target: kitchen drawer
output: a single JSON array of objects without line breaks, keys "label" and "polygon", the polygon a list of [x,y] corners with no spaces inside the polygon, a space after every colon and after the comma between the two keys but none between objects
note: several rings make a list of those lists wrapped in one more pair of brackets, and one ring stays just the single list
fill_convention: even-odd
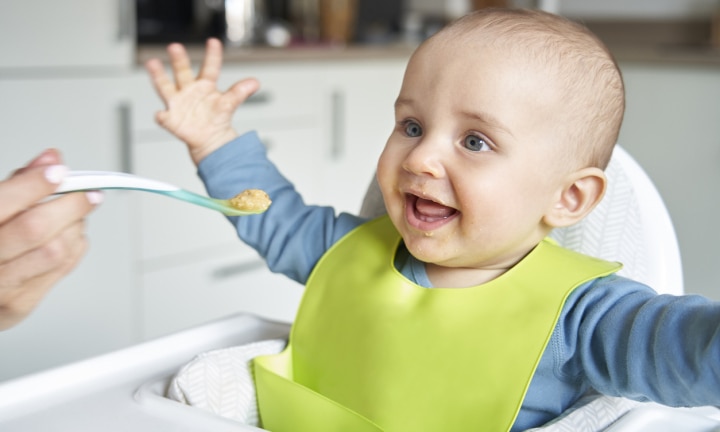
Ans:
[{"label": "kitchen drawer", "polygon": [[[296,125],[312,123],[316,125],[320,122],[321,108],[321,86],[323,81],[319,76],[320,68],[293,64],[286,67],[280,67],[276,65],[268,66],[240,67],[236,65],[224,65],[217,87],[224,91],[234,83],[244,78],[255,77],[260,81],[261,86],[259,90],[237,109],[235,119],[241,122],[240,131],[262,127],[272,129],[276,127],[287,128],[284,123]],[[129,93],[128,101],[132,104],[131,122],[133,131],[141,134],[147,131],[157,131],[159,127],[154,120],[156,112],[164,109],[164,105],[154,90],[146,73],[139,69],[132,77],[132,89]]]},{"label": "kitchen drawer", "polygon": [[260,81],[260,89],[243,104],[239,107],[236,113],[236,119],[250,122],[245,128],[255,128],[252,122],[265,119],[302,118],[316,118],[321,115],[323,82],[321,65],[315,65],[289,64],[284,67],[275,65],[267,66],[244,67],[233,64],[225,67],[219,80],[219,87],[223,89],[244,78],[253,77]]},{"label": "kitchen drawer", "polygon": [[221,317],[239,312],[248,312],[275,320],[291,322],[294,318],[304,287],[284,276],[271,273],[260,258],[244,259],[229,255],[207,259],[200,259],[185,265],[153,271],[145,271],[142,278],[142,319],[145,339],[151,338],[210,321]]},{"label": "kitchen drawer", "polygon": [[135,47],[133,31],[134,8],[129,0],[65,0],[61,1],[51,0],[30,1],[22,0],[1,0],[0,5],[0,28],[2,32],[0,39],[0,69],[13,73],[24,74],[31,70],[60,75],[80,71],[86,75],[90,73],[105,73],[109,70],[128,70],[133,62]]},{"label": "kitchen drawer", "polygon": [[[232,226],[222,214],[167,197],[149,193],[137,193],[139,217],[139,247],[141,260],[156,259],[185,254],[215,246],[240,242]],[[320,144],[319,131],[315,129],[276,131],[261,134],[261,138],[269,147],[268,154],[308,200],[320,200],[320,177],[315,159]],[[134,171],[139,175],[167,182],[195,192],[205,194],[204,186],[197,176],[194,164],[190,160],[185,145],[174,140],[156,141],[134,146]],[[247,253],[255,253],[248,246]]]}]

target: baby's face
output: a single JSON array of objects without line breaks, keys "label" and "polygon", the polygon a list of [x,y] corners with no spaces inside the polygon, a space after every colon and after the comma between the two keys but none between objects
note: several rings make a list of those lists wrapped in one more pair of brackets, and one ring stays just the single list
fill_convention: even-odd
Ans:
[{"label": "baby's face", "polygon": [[549,231],[542,218],[558,199],[569,169],[558,163],[557,125],[552,122],[552,114],[561,106],[548,77],[536,73],[520,56],[513,58],[512,52],[495,48],[463,46],[456,48],[431,43],[422,47],[409,63],[395,110],[396,124],[378,164],[378,178],[388,212],[410,252],[417,258],[427,263],[431,279],[436,271],[490,270],[499,273],[512,266],[536,245]]}]

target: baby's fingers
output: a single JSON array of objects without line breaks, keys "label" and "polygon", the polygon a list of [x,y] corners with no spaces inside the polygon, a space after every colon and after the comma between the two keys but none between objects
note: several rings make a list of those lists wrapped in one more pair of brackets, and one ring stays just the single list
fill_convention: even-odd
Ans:
[{"label": "baby's fingers", "polygon": [[150,76],[154,88],[162,100],[165,102],[166,106],[169,99],[177,93],[177,89],[175,84],[169,77],[165,70],[163,63],[158,59],[151,59],[146,62],[145,66]]},{"label": "baby's fingers", "polygon": [[191,63],[185,47],[181,44],[177,43],[173,43],[166,48],[170,58],[170,62],[174,75],[177,89],[181,89],[191,84],[195,81],[191,67]]},{"label": "baby's fingers", "polygon": [[247,78],[236,83],[231,87],[222,95],[221,102],[233,108],[233,110],[239,106],[244,102],[258,90],[260,86],[259,82],[253,78]]},{"label": "baby's fingers", "polygon": [[205,56],[198,76],[199,79],[205,79],[216,82],[220,74],[222,63],[223,54],[221,42],[217,39],[211,38],[207,40]]}]

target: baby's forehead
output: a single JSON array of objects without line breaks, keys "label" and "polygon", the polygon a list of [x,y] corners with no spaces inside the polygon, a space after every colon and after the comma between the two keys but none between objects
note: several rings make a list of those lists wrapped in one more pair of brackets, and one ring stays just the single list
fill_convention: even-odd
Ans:
[{"label": "baby's forehead", "polygon": [[513,56],[528,63],[533,63],[537,66],[547,65],[551,67],[570,67],[579,60],[585,63],[594,60],[601,62],[605,61],[605,49],[602,43],[582,25],[560,17],[547,14],[530,13],[524,14],[501,13],[495,14],[472,14],[450,24],[424,43],[434,45],[467,55],[481,55],[488,50],[501,50],[505,56]]},{"label": "baby's forehead", "polygon": [[498,40],[485,37],[463,38],[442,37],[429,40],[418,50],[408,67],[415,67],[429,75],[438,75],[450,70],[463,70],[462,80],[457,82],[457,86],[468,86],[492,79],[502,80],[504,85],[509,80],[515,80],[510,85],[523,87],[535,85],[545,87],[558,85],[562,87],[568,78],[567,74],[577,70],[570,64],[565,64],[562,59],[551,53],[542,53],[525,44],[509,39]]},{"label": "baby's forehead", "polygon": [[435,61],[438,67],[442,67],[442,61],[459,61],[467,63],[468,79],[472,79],[472,66],[488,63],[507,72],[524,71],[523,77],[532,81],[539,80],[545,83],[539,85],[556,86],[558,92],[572,91],[576,97],[591,89],[584,85],[601,71],[615,68],[613,60],[602,44],[592,34],[575,24],[562,20],[559,28],[521,21],[520,26],[512,23],[487,25],[467,23],[455,25],[443,30],[425,42],[427,50],[419,51],[421,55],[431,57],[426,61]]}]

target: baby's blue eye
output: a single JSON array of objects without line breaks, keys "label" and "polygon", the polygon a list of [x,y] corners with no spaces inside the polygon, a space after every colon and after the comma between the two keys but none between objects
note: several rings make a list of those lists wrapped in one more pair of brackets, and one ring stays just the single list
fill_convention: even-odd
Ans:
[{"label": "baby's blue eye", "polygon": [[490,148],[485,139],[475,135],[469,135],[464,138],[464,145],[468,150],[476,152],[489,150]]},{"label": "baby's blue eye", "polygon": [[404,130],[406,135],[410,137],[417,137],[422,135],[422,129],[420,125],[413,121],[409,121],[404,124],[405,129]]}]

